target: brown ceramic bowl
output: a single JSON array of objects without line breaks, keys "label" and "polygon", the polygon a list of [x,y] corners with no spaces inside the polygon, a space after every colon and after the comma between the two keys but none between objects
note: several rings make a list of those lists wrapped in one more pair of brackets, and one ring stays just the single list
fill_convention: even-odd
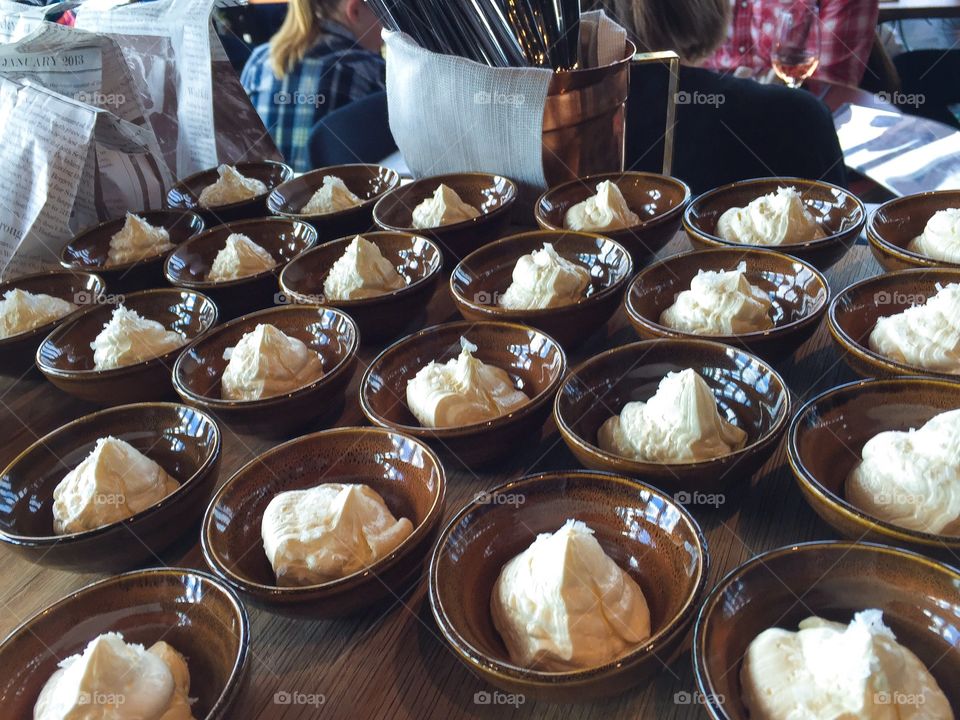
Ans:
[{"label": "brown ceramic bowl", "polygon": [[960,208],[960,190],[944,190],[910,195],[894,199],[883,204],[874,212],[867,225],[867,236],[874,256],[886,271],[933,267],[960,268],[960,263],[953,263],[934,259],[906,248],[910,242],[923,232],[929,219],[938,211],[953,208]]},{"label": "brown ceramic bowl", "polygon": [[[433,451],[414,438],[379,428],[337,428],[297,438],[267,451],[240,469],[220,488],[207,509],[201,537],[203,553],[208,565],[246,598],[275,612],[308,617],[328,617],[354,613],[382,600],[393,599],[419,574],[439,529],[439,523],[443,513],[446,482],[443,467]],[[381,496],[396,518],[409,518],[415,529],[394,551],[363,570],[340,579],[310,586],[280,587],[262,545],[261,526],[263,514],[270,501],[280,492],[308,489],[323,483],[365,483]]]},{"label": "brown ceramic bowl", "polygon": [[[765,362],[740,349],[707,340],[671,339],[638,342],[602,352],[572,370],[558,392],[554,407],[554,417],[563,439],[581,464],[590,468],[610,471],[650,480],[660,487],[678,491],[676,497],[682,500],[692,492],[713,494],[742,489],[737,483],[748,486],[752,476],[775,450],[789,420],[791,403],[788,389],[779,374]],[[692,368],[704,378],[716,397],[720,415],[748,433],[747,446],[728,455],[699,462],[658,463],[627,459],[601,449],[597,443],[597,434],[602,424],[631,401],[647,401],[656,391],[659,383],[666,374]]]},{"label": "brown ceramic bowl", "polygon": [[[338,238],[349,234],[364,233],[373,228],[373,207],[379,198],[400,185],[400,176],[396,171],[378,165],[368,164],[347,164],[317,169],[289,180],[275,188],[267,198],[267,208],[273,214],[310,223],[324,238]],[[363,201],[361,205],[344,211],[322,214],[303,214],[302,208],[322,185],[325,176],[335,176],[341,179],[350,191]]]},{"label": "brown ceramic bowl", "polygon": [[[174,387],[185,402],[208,411],[240,432],[271,437],[283,436],[338,407],[343,399],[343,394],[353,374],[359,337],[356,325],[350,317],[337,309],[313,306],[292,305],[273,308],[244,316],[224,324],[187,347],[176,360],[173,369]],[[243,335],[254,330],[258,324],[271,324],[286,334],[302,341],[320,356],[325,374],[314,382],[288,393],[258,400],[228,400],[221,397],[221,380],[228,363],[223,356],[225,350],[237,345]]]},{"label": "brown ceramic bowl", "polygon": [[[679,652],[706,586],[709,560],[705,539],[697,523],[681,505],[651,486],[612,474],[578,471],[561,471],[524,477],[483,493],[460,510],[442,533],[431,558],[429,580],[430,605],[443,637],[461,661],[485,680],[505,691],[554,702],[579,701],[617,694],[646,681],[663,670]],[[524,668],[512,663],[490,616],[491,592],[504,564],[530,546],[539,533],[555,532],[571,517],[587,523],[606,553],[640,585],[650,609],[652,636],[618,660],[593,668],[563,672],[548,672]]]},{"label": "brown ceramic bowl", "polygon": [[875,544],[822,541],[789,546],[760,554],[727,575],[711,592],[697,618],[693,646],[693,660],[696,682],[708,715],[716,720],[747,720],[749,716],[741,698],[740,670],[747,647],[760,633],[773,626],[796,632],[799,622],[814,615],[847,625],[862,610],[878,608],[899,642],[911,650],[930,669],[955,711],[960,707],[960,629],[960,573],[953,568],[906,551]]},{"label": "brown ceramic bowl", "polygon": [[[625,300],[627,315],[637,334],[643,339],[670,338],[704,338],[740,347],[768,359],[779,359],[790,355],[816,331],[829,303],[830,291],[826,278],[810,264],[780,253],[747,249],[716,248],[680,254],[667,258],[640,271],[629,286]],[[699,335],[670,328],[660,323],[661,313],[672,305],[679,293],[690,288],[690,283],[699,271],[727,271],[736,269],[741,261],[745,263],[747,280],[765,292],[773,303],[772,316],[774,328],[735,335]]]},{"label": "brown ceramic bowl", "polygon": [[268,215],[267,199],[272,190],[293,177],[293,170],[287,165],[281,162],[265,160],[253,162],[238,162],[233,165],[243,176],[259,180],[267,186],[267,192],[250,199],[211,208],[202,208],[199,203],[199,196],[203,189],[217,181],[219,176],[217,167],[205,170],[178,181],[171,187],[166,196],[166,206],[172,209],[188,210],[198,213],[209,228],[217,224],[261,217]]},{"label": "brown ceramic bowl", "polygon": [[250,635],[248,615],[234,592],[209,574],[188,569],[168,568],[136,571],[92,583],[38,613],[14,630],[0,645],[0,663],[4,669],[0,690],[0,716],[7,718],[30,718],[41,690],[62,660],[81,652],[91,640],[104,633],[120,632],[126,641],[148,646],[163,639],[186,658],[190,677],[190,697],[197,700],[191,707],[194,718],[206,720],[227,720],[238,716],[232,708],[246,681]]},{"label": "brown ceramic bowl", "polygon": [[540,227],[549,230],[563,230],[565,214],[574,205],[596,194],[596,186],[606,180],[613,181],[623,194],[629,208],[642,219],[637,226],[601,233],[618,242],[627,249],[637,267],[649,256],[655,253],[670,241],[678,230],[684,210],[691,197],[690,188],[679,179],[653,173],[627,171],[593,175],[564,183],[550,189],[538,199],[535,209],[536,220]]},{"label": "brown ceramic bowl", "polygon": [[323,285],[333,265],[344,253],[354,236],[346,237],[319,245],[290,262],[280,274],[280,285],[286,302],[330,305],[348,313],[357,323],[364,343],[395,338],[413,323],[420,321],[440,278],[442,254],[438,246],[426,237],[392,232],[364,233],[364,238],[374,244],[407,282],[404,287],[376,297],[353,300],[330,300],[323,295]]},{"label": "brown ceramic bowl", "polygon": [[873,436],[886,431],[905,431],[919,427],[936,415],[960,408],[960,378],[954,382],[915,377],[895,378],[863,380],[833,388],[808,401],[792,419],[787,436],[788,460],[804,497],[817,514],[843,536],[856,541],[865,540],[886,543],[933,555],[955,564],[960,556],[960,535],[951,536],[910,530],[876,518],[846,501],[844,489],[847,477],[860,462],[863,447]]},{"label": "brown ceramic bowl", "polygon": [[9,290],[18,289],[36,294],[45,294],[76,304],[78,309],[63,317],[10,337],[0,338],[0,375],[18,378],[36,368],[34,361],[38,344],[56,327],[74,318],[80,310],[96,301],[105,291],[105,284],[99,276],[91,273],[62,271],[40,273],[23,276],[0,283],[0,300]]},{"label": "brown ceramic bowl", "polygon": [[[36,364],[49,381],[61,390],[86,402],[110,406],[173,397],[171,370],[175,359],[184,349],[180,346],[158,357],[109,370],[95,370],[94,353],[90,345],[108,322],[116,305],[107,303],[95,306],[83,312],[73,320],[58,327],[45,338],[36,351]],[[154,320],[184,336],[184,346],[207,332],[217,323],[217,306],[206,295],[174,288],[138,291],[124,297],[122,304],[147,319]]]},{"label": "brown ceramic bowl", "polygon": [[[617,242],[599,235],[566,231],[534,231],[511,236],[474,251],[455,268],[450,278],[450,290],[460,314],[467,320],[502,320],[530,325],[548,333],[566,347],[571,347],[584,341],[606,322],[616,310],[632,272],[633,266],[629,253]],[[577,302],[558,307],[535,310],[508,310],[498,306],[498,300],[511,284],[513,269],[520,257],[539,249],[548,241],[562,257],[589,270],[592,277],[583,297]]]},{"label": "brown ceramic bowl", "polygon": [[[683,216],[683,226],[694,249],[716,247],[753,248],[758,250],[782,252],[797,257],[824,271],[841,258],[856,241],[865,224],[866,212],[862,202],[849,191],[825,182],[791,177],[779,178],[774,177],[740,181],[728,184],[702,194],[690,203]],[[743,207],[760,196],[776,191],[780,187],[793,187],[801,194],[804,204],[824,229],[826,237],[804,243],[794,243],[777,246],[748,245],[725,240],[716,235],[716,226],[720,216],[731,207]]]},{"label": "brown ceramic bowl", "polygon": [[[144,259],[115,265],[108,265],[108,255],[111,238],[124,227],[125,217],[107,221],[83,230],[64,246],[60,254],[60,264],[69,271],[86,271],[99,273],[109,285],[111,292],[129,292],[166,285],[163,270],[163,260],[171,251],[167,250]],[[176,247],[204,230],[204,221],[197,213],[172,210],[156,210],[135,213],[153,226],[165,228],[169,234],[171,243]]]},{"label": "brown ceramic bowl", "polygon": [[[530,441],[530,436],[539,433],[550,411],[550,403],[560,385],[566,370],[566,356],[560,345],[548,335],[524,325],[496,322],[455,322],[433,326],[398,341],[386,349],[368,366],[360,385],[361,409],[372,424],[402,432],[422,440],[468,467],[480,466],[506,456]],[[445,363],[461,354],[461,335],[479,347],[474,357],[507,371],[516,387],[531,397],[530,401],[513,412],[490,421],[460,427],[424,428],[411,413],[406,403],[406,384],[430,361]]]},{"label": "brown ceramic bowl", "polygon": [[936,286],[960,282],[960,269],[932,268],[898,271],[877,276],[854,283],[835,296],[829,307],[827,315],[828,327],[846,362],[854,371],[865,377],[900,375],[921,375],[946,379],[960,379],[960,368],[956,374],[938,372],[892,360],[869,348],[869,337],[879,318],[895,315],[918,303],[922,303],[937,293]]},{"label": "brown ceramic bowl", "polygon": [[[275,305],[278,293],[278,276],[285,265],[316,244],[317,234],[313,227],[305,222],[280,218],[260,218],[216,226],[178,247],[167,258],[164,268],[166,278],[172,285],[208,294],[216,303],[224,320]],[[235,233],[244,234],[270,254],[277,263],[274,268],[252,275],[233,280],[213,281],[207,279],[217,254],[226,246],[227,237]]]},{"label": "brown ceramic bowl", "polygon": [[[0,477],[0,493],[9,500],[0,506],[0,542],[34,562],[62,568],[87,571],[116,571],[150,560],[193,527],[200,518],[216,480],[221,444],[220,429],[208,415],[185,406],[169,403],[141,403],[99,411],[69,423],[33,443],[8,465]],[[180,483],[180,487],[156,504],[127,519],[92,530],[62,535],[53,533],[53,490],[65,476],[91,453],[98,439],[109,436],[124,440],[157,463]]]},{"label": "brown ceramic bowl", "polygon": [[[506,177],[484,173],[468,173],[464,172],[423,178],[397,188],[383,196],[376,204],[373,211],[374,222],[384,230],[424,235],[435,241],[441,247],[447,267],[451,268],[461,259],[477,248],[499,238],[507,231],[511,218],[511,212],[519,193],[514,182]],[[441,183],[453,189],[463,201],[479,210],[482,214],[475,218],[434,228],[420,229],[413,226],[412,212],[421,202],[430,197]]]}]

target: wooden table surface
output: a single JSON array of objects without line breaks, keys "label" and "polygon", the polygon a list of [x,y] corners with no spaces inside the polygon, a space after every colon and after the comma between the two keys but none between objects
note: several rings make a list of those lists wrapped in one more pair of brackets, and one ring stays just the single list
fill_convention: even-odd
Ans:
[{"label": "wooden table surface", "polygon": [[[701,707],[685,701],[694,689],[689,652],[684,652],[649,686],[603,702],[565,706],[528,701],[515,707],[477,703],[490,688],[461,665],[439,636],[426,599],[425,578],[389,607],[356,617],[332,621],[291,620],[249,606],[252,634],[248,684],[230,719],[379,718],[593,718],[666,719],[707,717]],[[734,507],[690,508],[704,529],[709,544],[711,586],[730,570],[761,551],[798,542],[837,537],[808,507],[794,484],[782,446],[754,479],[755,487]],[[41,435],[94,409],[64,395],[41,379],[0,382],[0,425],[8,439],[0,450],[0,461],[5,463]],[[0,549],[0,638],[41,609],[101,576],[58,571],[32,565],[5,548]],[[454,461],[445,460],[448,483],[446,519],[477,492],[531,472],[579,467],[549,421],[538,444],[496,470],[476,475]],[[790,361],[778,365],[794,395],[795,407],[815,393],[855,378],[834,347],[824,324]],[[569,357],[575,364],[604,349],[636,340],[621,306],[614,318]],[[858,279],[881,271],[864,245],[858,245],[827,274],[834,294]],[[224,437],[220,482],[271,444],[254,438],[237,436],[223,425]],[[167,552],[156,564],[205,568],[195,530],[177,549]],[[372,360],[376,347],[361,353],[361,364],[352,383],[339,425],[364,424],[355,395],[363,364]],[[457,318],[445,286],[440,286],[429,310],[430,323]],[[690,250],[686,240],[677,236],[660,255]],[[313,704],[283,704],[284,699],[298,693]]]}]

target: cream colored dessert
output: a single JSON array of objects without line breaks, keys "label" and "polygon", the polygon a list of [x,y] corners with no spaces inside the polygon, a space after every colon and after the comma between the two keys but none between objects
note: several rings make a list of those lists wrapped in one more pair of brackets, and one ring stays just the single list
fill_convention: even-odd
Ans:
[{"label": "cream colored dessert", "polygon": [[493,624],[505,643],[512,662],[520,667],[556,672],[595,667],[617,659],[650,636],[651,630],[649,609],[641,587],[604,552],[586,523],[570,519],[555,533],[541,533],[529,547],[504,565],[495,584],[490,602]]},{"label": "cream colored dessert", "polygon": [[806,242],[826,237],[822,228],[804,204],[800,195],[794,187],[781,187],[774,192],[757,198],[744,207],[730,208],[721,215],[717,223],[717,234],[725,240],[744,244],[774,246]]},{"label": "cream colored dessert", "polygon": [[414,531],[411,521],[405,518],[396,519],[380,495],[366,485],[327,483],[309,489],[283,492],[275,496],[267,506],[262,519],[261,531],[265,552],[273,568],[279,586],[300,586],[317,584],[342,578],[359,571],[391,553]]},{"label": "cream colored dessert", "polygon": [[268,187],[262,181],[244,176],[232,165],[222,164],[217,169],[219,177],[216,182],[203,188],[198,199],[200,206],[204,208],[213,208],[251,199],[268,192]]},{"label": "cream colored dessert", "polygon": [[222,282],[252,276],[276,267],[277,262],[269,252],[253,241],[248,236],[238,233],[231,233],[227,238],[225,246],[215,257],[210,270],[206,279],[212,282]]},{"label": "cream colored dessert", "polygon": [[406,286],[406,281],[383,255],[377,246],[358,234],[351,242],[343,254],[333,265],[324,281],[323,289],[326,299],[339,301],[369,298],[385,294]]},{"label": "cream colored dessert", "polygon": [[361,205],[363,201],[352,192],[348,188],[342,179],[336,176],[324,176],[321,185],[302,208],[300,212],[304,214],[323,214],[342,211]]},{"label": "cream colored dessert", "polygon": [[897,642],[894,634],[883,622],[881,610],[866,610],[856,614],[848,626],[813,616],[801,622],[797,633],[774,627],[763,632],[749,644],[741,670],[742,698],[753,720],[954,720],[948,700],[923,662],[907,648]]},{"label": "cream colored dessert", "polygon": [[597,185],[597,194],[569,208],[565,214],[564,225],[568,230],[596,232],[617,230],[636,225],[640,222],[640,217],[629,208],[622,193],[616,184],[608,180]]},{"label": "cream colored dessert", "polygon": [[936,260],[953,263],[960,263],[960,208],[951,208],[938,211],[929,219],[922,233],[911,241],[908,245],[909,250]]},{"label": "cream colored dessert", "polygon": [[590,282],[590,272],[584,267],[569,261],[559,255],[551,243],[544,243],[542,248],[519,258],[512,272],[512,283],[499,300],[500,306],[513,310],[527,310],[548,308],[576,303],[583,298],[585,290]]},{"label": "cream colored dessert", "polygon": [[63,317],[77,309],[77,305],[62,299],[45,294],[36,294],[16,288],[5,291],[0,304],[0,339],[14,336],[36,328]]},{"label": "cream colored dessert", "polygon": [[185,344],[186,338],[180,333],[168,330],[159,322],[141,317],[137,312],[122,305],[115,308],[109,320],[90,346],[94,351],[94,366],[96,370],[107,370],[133,364],[160,356]]},{"label": "cream colored dessert", "polygon": [[271,324],[258,324],[255,329],[243,335],[236,346],[225,349],[223,358],[229,361],[221,380],[221,393],[223,398],[229,400],[255,400],[285,394],[310,384],[324,375],[322,361],[318,353],[297,338],[289,336]]},{"label": "cream colored dessert", "polygon": [[602,449],[623,457],[642,461],[663,463],[701,461],[726,455],[744,447],[748,436],[744,431],[720,416],[715,397],[704,379],[691,368],[678,372],[668,373],[660,382],[656,393],[646,402],[636,401],[627,403],[618,415],[611,416],[601,427],[598,433],[598,443]]},{"label": "cream colored dessert", "polygon": [[690,288],[679,293],[673,304],[662,312],[659,319],[660,325],[684,332],[707,335],[735,335],[765,330],[774,326],[771,312],[773,305],[767,294],[747,280],[745,263],[741,262],[735,270],[725,271],[701,271],[691,280]]},{"label": "cream colored dessert", "polygon": [[169,231],[162,227],[156,227],[137,215],[128,212],[122,229],[116,233],[110,238],[107,265],[118,265],[140,260],[158,255],[175,247],[170,241]]},{"label": "cream colored dessert", "polygon": [[413,227],[420,229],[432,228],[464,221],[477,217],[481,214],[479,210],[463,201],[453,189],[444,184],[440,184],[432,196],[424,200],[414,208],[412,215]]},{"label": "cream colored dessert", "polygon": [[937,292],[923,304],[913,306],[895,315],[879,318],[868,339],[868,348],[897,362],[918,366],[933,371],[960,375],[960,282],[944,286],[937,285]]},{"label": "cream colored dessert", "polygon": [[34,707],[33,720],[195,720],[191,710],[189,670],[184,657],[166,642],[159,641],[146,650],[142,645],[126,642],[120,633],[105,633],[92,640],[81,653],[66,658],[45,684]]},{"label": "cream colored dessert", "polygon": [[529,401],[529,396],[515,388],[508,374],[502,369],[485,363],[473,356],[478,347],[461,337],[461,354],[443,365],[433,360],[407,382],[406,393],[407,403],[412,413],[425,428],[458,427],[487,421],[509,413]]},{"label": "cream colored dessert", "polygon": [[907,529],[934,534],[960,535],[960,413],[959,409],[938,414],[918,429],[905,432],[889,431],[876,434],[863,447],[862,460],[847,478],[845,489],[847,501],[870,515]]}]

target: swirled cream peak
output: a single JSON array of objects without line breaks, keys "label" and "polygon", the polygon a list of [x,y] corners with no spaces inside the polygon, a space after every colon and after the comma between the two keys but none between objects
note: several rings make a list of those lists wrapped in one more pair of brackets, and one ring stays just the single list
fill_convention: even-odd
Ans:
[{"label": "swirled cream peak", "polygon": [[63,299],[40,293],[36,294],[17,288],[13,288],[5,292],[0,304],[0,339],[6,338],[23,333],[63,317],[77,309],[76,305]]},{"label": "swirled cream peak", "polygon": [[500,368],[485,363],[472,355],[478,347],[461,337],[461,354],[443,364],[432,361],[424,367],[407,383],[406,396],[409,409],[422,425],[429,428],[463,426],[490,420],[511,412],[529,401],[527,395],[515,388],[507,372]]},{"label": "swirled cream peak", "polygon": [[285,394],[312,383],[323,375],[322,362],[318,354],[297,338],[289,336],[271,324],[258,324],[255,329],[243,335],[237,345],[224,351],[224,358],[229,361],[221,380],[221,394],[225,400],[255,400]]},{"label": "swirled cream peak", "polygon": [[363,569],[390,553],[414,531],[411,521],[405,518],[396,519],[380,495],[365,484],[326,483],[309,489],[283,492],[275,496],[267,506],[262,519],[261,531],[265,552],[271,563],[280,586],[300,586],[317,584],[341,578]]},{"label": "swirled cream peak", "polygon": [[911,241],[908,245],[908,249],[936,260],[953,263],[960,263],[960,208],[951,208],[938,211],[929,219],[922,233]]},{"label": "swirled cream peak", "polygon": [[342,301],[374,297],[405,287],[406,281],[383,255],[377,246],[358,234],[350,243],[341,257],[334,263],[325,279],[323,288],[324,294],[328,299]]},{"label": "swirled cream peak", "polygon": [[200,206],[206,208],[212,208],[247,200],[267,193],[268,187],[262,181],[244,176],[232,165],[223,164],[218,167],[218,180],[214,183],[203,188],[198,199]]},{"label": "swirled cream peak", "polygon": [[490,603],[493,624],[505,643],[512,662],[520,667],[556,672],[595,667],[617,659],[651,635],[650,614],[644,594],[638,584],[607,555],[586,523],[570,519],[557,532],[540,534],[528,548],[505,564],[495,584]]},{"label": "swirled cream peak", "polygon": [[897,642],[894,634],[883,622],[881,610],[865,610],[856,614],[848,626],[813,616],[800,622],[798,632],[775,628],[767,629],[755,638],[748,647],[740,673],[743,699],[752,720],[819,720],[829,718],[841,720],[953,720],[953,714],[946,696],[921,660],[907,648]]},{"label": "swirled cream peak", "polygon": [[895,315],[879,318],[868,339],[868,345],[874,351],[895,361],[943,373],[960,374],[960,282],[943,286],[937,285],[937,292],[924,303],[913,306]]},{"label": "swirled cream peak", "polygon": [[139,216],[128,211],[123,227],[110,238],[108,253],[108,265],[115,265],[133,262],[158,255],[174,247],[170,240],[169,232],[165,228],[154,226]]},{"label": "swirled cream peak", "polygon": [[679,293],[673,304],[662,312],[659,320],[661,325],[685,332],[708,335],[735,335],[770,329],[774,324],[771,316],[772,302],[764,291],[750,283],[746,276],[746,264],[742,261],[736,269],[728,271],[699,271],[691,281],[690,288]]},{"label": "swirled cream peak", "polygon": [[618,415],[611,416],[601,427],[598,433],[598,443],[602,449],[620,456],[643,461],[664,463],[702,461],[726,455],[744,447],[748,436],[745,432],[720,416],[714,395],[704,379],[691,368],[678,372],[668,373],[660,382],[656,393],[646,402],[636,401],[627,403]]},{"label": "swirled cream peak", "polygon": [[233,280],[258,274],[276,267],[277,262],[270,253],[247,236],[240,233],[231,233],[227,238],[225,245],[215,257],[207,277],[207,281],[218,282]]},{"label": "swirled cream peak", "polygon": [[361,205],[363,201],[353,193],[349,189],[340,177],[327,175],[323,177],[322,183],[301,210],[301,214],[323,214],[342,211]]},{"label": "swirled cream peak", "polygon": [[746,206],[730,208],[721,215],[717,223],[717,234],[725,240],[744,244],[772,246],[807,242],[826,237],[822,228],[810,211],[806,208],[800,195],[794,187],[780,187],[774,192],[758,197]]},{"label": "swirled cream peak", "polygon": [[178,332],[168,330],[159,322],[144,318],[135,311],[120,305],[115,308],[109,320],[90,346],[94,351],[94,365],[96,370],[106,370],[128,365],[151,359],[162,355],[185,344],[186,338]]},{"label": "swirled cream peak", "polygon": [[436,189],[433,195],[427,198],[415,207],[412,214],[413,226],[419,229],[432,228],[464,221],[477,217],[481,214],[479,210],[463,201],[455,190],[446,185],[441,183]]},{"label": "swirled cream peak", "polygon": [[541,309],[576,303],[583,297],[584,291],[590,282],[590,273],[585,267],[569,261],[558,254],[551,243],[544,243],[542,249],[534,251],[519,258],[512,272],[512,282],[500,299],[499,304],[506,309],[521,310]]},{"label": "swirled cream peak", "polygon": [[572,230],[596,232],[616,230],[636,225],[640,222],[640,217],[630,209],[619,187],[607,179],[596,186],[597,193],[583,201],[574,205],[567,210],[564,220],[565,227]]}]

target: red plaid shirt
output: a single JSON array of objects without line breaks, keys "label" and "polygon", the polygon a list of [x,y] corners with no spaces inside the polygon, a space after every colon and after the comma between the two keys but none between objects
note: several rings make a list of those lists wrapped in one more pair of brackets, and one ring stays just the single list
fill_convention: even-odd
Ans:
[{"label": "red plaid shirt", "polygon": [[[876,29],[878,17],[878,0],[818,0],[821,23],[821,43],[820,62],[814,76],[822,79],[856,86],[862,79],[868,60]],[[770,60],[776,32],[778,15],[781,7],[800,0],[731,0],[732,16],[726,42],[704,63],[705,67],[729,72],[740,66],[749,67],[756,74],[765,72],[771,68]]]}]

